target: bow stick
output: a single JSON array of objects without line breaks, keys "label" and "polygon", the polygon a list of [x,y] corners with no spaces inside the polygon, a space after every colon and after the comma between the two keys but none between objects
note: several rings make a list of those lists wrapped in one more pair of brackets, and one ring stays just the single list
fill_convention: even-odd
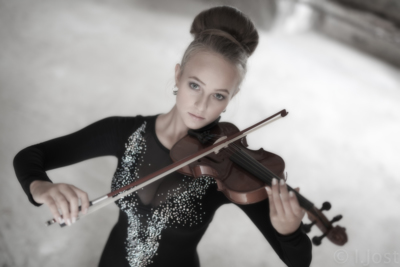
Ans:
[{"label": "bow stick", "polygon": [[[213,152],[217,154],[221,149],[226,147],[231,143],[236,141],[244,137],[250,133],[258,129],[287,115],[289,113],[284,109],[271,116],[237,133],[225,138],[221,138],[212,145],[201,150],[187,157],[177,161],[157,171],[146,176],[127,185],[89,202],[90,206],[86,214],[80,216],[80,218],[84,217],[104,207],[109,204],[118,200],[136,191],[141,188],[158,180],[173,172],[178,170],[187,165]],[[57,222],[54,218],[44,223],[49,226]],[[63,221],[59,226],[63,227],[66,225]],[[79,211],[81,211],[81,206],[79,206]]]}]

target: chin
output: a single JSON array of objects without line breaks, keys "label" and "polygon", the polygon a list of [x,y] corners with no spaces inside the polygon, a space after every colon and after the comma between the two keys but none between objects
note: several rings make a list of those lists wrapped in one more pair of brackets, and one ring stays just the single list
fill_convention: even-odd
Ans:
[{"label": "chin", "polygon": [[194,130],[199,129],[205,126],[206,125],[208,124],[203,122],[201,123],[197,123],[189,121],[190,122],[185,123],[188,128]]},{"label": "chin", "polygon": [[203,119],[196,119],[192,117],[193,116],[188,113],[187,113],[184,120],[186,125],[189,129],[197,129],[201,128],[206,125],[208,124],[208,122],[205,118]]},{"label": "chin", "polygon": [[189,119],[185,121],[186,126],[190,129],[197,130],[195,129],[199,129],[205,126],[211,122],[209,122],[204,120],[200,121],[193,121],[190,117]]}]

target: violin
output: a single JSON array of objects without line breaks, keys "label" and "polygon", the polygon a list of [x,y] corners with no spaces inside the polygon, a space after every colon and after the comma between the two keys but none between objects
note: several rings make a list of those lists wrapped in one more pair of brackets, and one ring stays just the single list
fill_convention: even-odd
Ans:
[{"label": "violin", "polygon": [[[225,122],[221,123],[215,122],[199,130],[190,130],[187,135],[177,142],[170,151],[170,155],[174,163],[116,190],[109,193],[90,202],[90,206],[85,216],[149,184],[158,180],[175,171],[196,178],[206,175],[212,177],[216,180],[218,188],[231,201],[238,204],[250,204],[259,202],[269,197],[264,187],[271,186],[273,178],[286,180],[284,176],[285,163],[280,156],[266,151],[261,148],[257,151],[248,149],[246,135],[255,130],[288,114],[285,109],[241,131],[233,124]],[[339,215],[329,221],[321,211],[329,210],[331,206],[329,202],[325,202],[319,210],[312,203],[288,185],[288,191],[293,191],[297,198],[300,206],[307,212],[311,224],[303,225],[303,231],[310,232],[312,226],[317,225],[324,235],[311,239],[315,245],[321,244],[321,240],[326,237],[333,243],[341,246],[347,242],[347,236],[344,228],[337,226],[333,227],[332,223],[340,220],[343,216]],[[54,218],[46,222],[48,226],[57,222]],[[62,222],[61,227],[67,225]]]},{"label": "violin", "polygon": [[[271,185],[273,178],[287,180],[284,176],[285,163],[281,157],[270,152],[266,151],[261,148],[257,151],[248,149],[248,147],[245,135],[244,137],[232,143],[227,147],[219,151],[219,153],[212,153],[178,170],[179,173],[197,178],[203,176],[211,176],[216,180],[218,188],[229,200],[237,204],[252,204],[264,200],[268,197],[265,187]],[[173,161],[177,161],[184,158],[188,157],[198,151],[203,149],[212,144],[219,138],[223,136],[232,136],[238,133],[239,129],[233,124],[227,122],[223,122],[196,131],[192,130],[172,147],[170,154]],[[303,229],[306,233],[310,232],[312,226],[315,225],[323,232],[323,235],[312,239],[313,245],[320,245],[323,238],[326,237],[333,243],[337,245],[344,245],[347,241],[347,236],[344,228],[337,226],[333,227],[332,223],[341,220],[341,215],[335,216],[330,222],[321,211],[328,210],[332,207],[329,202],[324,202],[321,209],[317,209],[311,202],[287,184],[288,191],[293,191],[297,198],[300,206],[305,209],[312,223],[303,225]],[[281,110],[281,116],[286,116],[287,112]]]}]

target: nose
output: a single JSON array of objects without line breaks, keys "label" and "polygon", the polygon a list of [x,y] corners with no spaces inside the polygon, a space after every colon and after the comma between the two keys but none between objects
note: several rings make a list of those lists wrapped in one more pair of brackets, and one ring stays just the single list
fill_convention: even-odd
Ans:
[{"label": "nose", "polygon": [[203,95],[201,95],[196,99],[195,106],[196,106],[198,110],[202,112],[206,110],[208,105],[208,100],[207,96],[206,96],[202,94]]}]

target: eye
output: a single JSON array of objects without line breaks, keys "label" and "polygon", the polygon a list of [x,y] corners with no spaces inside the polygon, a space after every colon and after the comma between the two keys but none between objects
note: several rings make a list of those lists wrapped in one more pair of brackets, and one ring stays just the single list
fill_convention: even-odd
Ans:
[{"label": "eye", "polygon": [[225,99],[225,96],[221,94],[218,93],[214,95],[216,99],[221,101]]},{"label": "eye", "polygon": [[191,82],[190,81],[189,86],[190,88],[196,90],[200,89],[200,86],[198,84]]}]

